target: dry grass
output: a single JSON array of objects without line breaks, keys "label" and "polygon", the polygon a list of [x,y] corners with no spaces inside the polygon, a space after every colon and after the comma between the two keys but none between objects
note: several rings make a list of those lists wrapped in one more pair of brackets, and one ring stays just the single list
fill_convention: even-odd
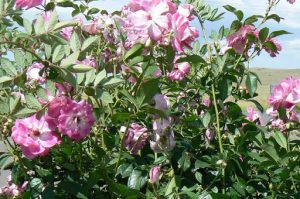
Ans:
[{"label": "dry grass", "polygon": [[[258,95],[255,99],[261,103],[264,107],[268,107],[267,101],[268,97],[270,94],[270,85],[275,84],[276,84],[281,80],[289,76],[292,76],[296,78],[300,78],[300,69],[278,69],[258,68],[252,68],[251,71],[256,72],[260,78],[262,85],[258,85],[258,89],[257,91]],[[253,103],[244,102],[240,102],[240,104],[243,110],[244,110],[249,106],[254,106]]]}]

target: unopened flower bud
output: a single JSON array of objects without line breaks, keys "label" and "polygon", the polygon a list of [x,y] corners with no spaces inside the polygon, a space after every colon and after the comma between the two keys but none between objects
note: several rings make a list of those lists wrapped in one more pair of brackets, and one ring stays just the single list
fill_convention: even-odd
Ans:
[{"label": "unopened flower bud", "polygon": [[217,165],[223,168],[224,168],[228,165],[227,164],[225,160],[218,160],[216,163]]},{"label": "unopened flower bud", "polygon": [[151,183],[155,183],[156,185],[159,181],[160,171],[160,167],[158,166],[151,168],[149,175],[150,177],[149,182]]}]

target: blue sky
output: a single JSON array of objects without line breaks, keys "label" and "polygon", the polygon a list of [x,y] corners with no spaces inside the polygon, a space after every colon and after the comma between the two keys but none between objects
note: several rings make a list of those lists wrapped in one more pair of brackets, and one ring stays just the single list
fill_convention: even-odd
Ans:
[{"label": "blue sky", "polygon": [[[298,0],[292,5],[285,1],[287,0],[282,0],[272,12],[278,14],[285,19],[279,24],[276,22],[270,22],[266,25],[273,31],[283,29],[294,34],[282,36],[278,38],[281,43],[283,47],[283,51],[275,58],[271,58],[267,53],[263,53],[257,58],[250,63],[250,66],[255,67],[278,68],[283,68],[288,69],[292,68],[296,69],[300,69],[300,0]],[[243,11],[246,17],[255,14],[264,14],[265,10],[267,6],[267,0],[204,0],[213,7],[220,7],[229,4]],[[100,9],[105,9],[111,12],[115,10],[118,10],[129,1],[127,0],[100,0],[90,4],[91,6],[96,7]],[[215,26],[218,29],[221,25],[225,25],[225,27],[229,27],[232,20],[233,20],[234,16],[230,13],[226,13],[225,17],[220,21],[216,23],[211,23],[207,24],[208,31],[213,30]],[[59,14],[61,15],[61,19],[66,19],[71,17],[70,12],[65,9],[60,9]],[[26,17],[33,18],[36,11],[30,10],[25,13]]]}]

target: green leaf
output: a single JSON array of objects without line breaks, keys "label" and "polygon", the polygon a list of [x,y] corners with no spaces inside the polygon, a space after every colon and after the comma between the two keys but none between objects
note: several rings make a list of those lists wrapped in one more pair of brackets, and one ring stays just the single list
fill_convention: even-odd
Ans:
[{"label": "green leaf", "polygon": [[109,92],[105,91],[101,91],[98,95],[97,93],[97,98],[98,96],[101,101],[102,99],[102,102],[106,104],[113,103],[113,98],[111,94]]},{"label": "green leaf", "polygon": [[23,53],[21,50],[17,50],[15,51],[14,52],[14,58],[16,62],[16,65],[20,67],[23,67],[27,65],[24,54]]},{"label": "green leaf", "polygon": [[261,147],[269,156],[270,157],[276,162],[278,162],[280,158],[279,157],[274,147],[274,146],[267,144],[263,144],[263,146]]},{"label": "green leaf", "polygon": [[94,85],[95,87],[98,86],[99,83],[103,80],[104,80],[104,79],[106,76],[106,71],[104,70],[100,71],[96,76],[96,77],[94,81]]},{"label": "green leaf", "polygon": [[269,36],[271,38],[277,37],[282,35],[291,34],[293,34],[284,30],[279,30],[277,31],[272,32]]},{"label": "green leaf", "polygon": [[204,127],[207,128],[208,128],[211,118],[211,116],[209,112],[206,112],[203,117],[202,122]]},{"label": "green leaf", "polygon": [[220,98],[221,100],[225,100],[230,94],[231,96],[232,88],[232,83],[230,79],[223,79],[218,83],[218,87],[220,94],[219,92]]},{"label": "green leaf", "polygon": [[188,56],[180,58],[175,62],[179,63],[184,62],[188,62],[193,64],[206,63],[206,62],[201,56],[197,55],[188,55]]},{"label": "green leaf", "polygon": [[142,44],[136,44],[125,54],[124,59],[125,60],[127,60],[132,58],[142,53],[142,51],[144,47],[144,45]]},{"label": "green leaf", "polygon": [[264,43],[265,42],[267,37],[268,37],[269,32],[269,28],[266,27],[264,28],[259,31],[259,38],[262,43]]},{"label": "green leaf", "polygon": [[3,76],[1,77],[0,78],[0,85],[1,83],[5,83],[9,82],[13,80],[13,78],[8,76]]},{"label": "green leaf", "polygon": [[21,100],[21,97],[15,97],[17,98],[11,97],[9,102],[10,112],[12,114],[15,112],[20,104]]},{"label": "green leaf", "polygon": [[272,19],[279,23],[280,23],[281,19],[280,16],[279,16],[276,14],[272,14],[268,16],[267,19],[267,20]]},{"label": "green leaf", "polygon": [[36,113],[36,109],[22,108],[24,109],[22,109],[13,115],[15,115],[17,117],[26,117],[35,113]]},{"label": "green leaf", "polygon": [[39,35],[45,33],[46,31],[45,26],[45,22],[42,16],[40,15],[39,14],[35,23],[34,22],[35,33]]},{"label": "green leaf", "polygon": [[87,72],[86,75],[85,85],[88,85],[94,81],[96,77],[95,72],[95,70],[91,70]]},{"label": "green leaf", "polygon": [[176,186],[176,180],[175,175],[168,184],[165,192],[165,196],[168,196],[174,192],[174,189],[178,188]]},{"label": "green leaf", "polygon": [[133,170],[133,164],[126,163],[121,165],[120,165],[118,169],[118,172],[122,177],[123,178],[129,177]]},{"label": "green leaf", "polygon": [[50,92],[51,95],[54,96],[56,95],[56,88],[54,82],[50,80],[47,80],[46,84],[46,88],[48,92]]},{"label": "green leaf", "polygon": [[60,45],[58,45],[55,49],[52,56],[52,62],[55,63],[59,62],[64,56],[65,54],[65,50],[64,46]]},{"label": "green leaf", "polygon": [[120,85],[120,84],[124,82],[124,80],[117,78],[112,78],[108,79],[109,80],[103,82],[103,87],[106,88],[110,89],[115,88]]},{"label": "green leaf", "polygon": [[79,37],[77,33],[75,32],[73,32],[73,33],[70,40],[70,46],[74,53],[75,52],[80,51],[81,47],[81,42]]},{"label": "green leaf", "polygon": [[246,83],[246,87],[250,94],[252,98],[253,97],[257,89],[257,84],[258,80],[256,75],[254,73],[250,72],[247,74]]},{"label": "green leaf", "polygon": [[94,43],[100,40],[99,39],[98,37],[90,37],[84,41],[82,46],[81,51],[84,51],[85,50]]},{"label": "green leaf", "polygon": [[6,72],[8,74],[11,76],[16,76],[18,73],[16,69],[12,63],[13,62],[8,61],[10,60],[5,59],[1,59],[1,68],[3,68]]},{"label": "green leaf", "polygon": [[64,67],[69,66],[75,63],[76,63],[76,62],[78,59],[80,52],[78,51],[76,52],[75,52],[70,55],[61,62],[61,67]]},{"label": "green leaf", "polygon": [[178,167],[182,169],[184,172],[188,170],[189,169],[191,165],[191,160],[189,159],[191,159],[187,152],[183,152],[181,157],[178,161]]},{"label": "green leaf", "polygon": [[128,181],[127,185],[128,185],[129,188],[140,190],[146,183],[148,179],[148,173],[137,169],[134,169],[130,175]]},{"label": "green leaf", "polygon": [[195,177],[199,183],[203,183],[202,182],[203,175],[199,172],[196,172],[195,175]]},{"label": "green leaf", "polygon": [[69,71],[64,69],[60,69],[59,72],[60,72],[60,76],[65,80],[71,84],[72,86],[76,87],[76,80],[73,74]]},{"label": "green leaf", "polygon": [[40,103],[36,97],[31,94],[27,94],[25,95],[26,103],[32,108],[37,109],[41,109],[42,107]]},{"label": "green leaf", "polygon": [[58,15],[56,11],[53,11],[51,14],[51,16],[48,22],[47,23],[47,31],[52,30],[57,23],[58,21]]},{"label": "green leaf", "polygon": [[230,5],[224,5],[226,6],[222,6],[228,11],[231,12],[235,12],[236,10],[237,9]]},{"label": "green leaf", "polygon": [[30,182],[29,184],[32,196],[33,197],[35,198],[38,197],[43,190],[44,186],[41,180],[42,179],[37,178],[33,178]]},{"label": "green leaf", "polygon": [[275,131],[273,135],[273,136],[278,144],[283,148],[285,148],[287,151],[287,140],[285,136],[284,136],[282,132],[278,131]]},{"label": "green leaf", "polygon": [[53,29],[55,31],[59,30],[66,27],[77,26],[79,25],[79,22],[74,20],[70,20],[72,21],[63,21],[56,24]]},{"label": "green leaf", "polygon": [[94,70],[94,68],[88,65],[80,64],[75,64],[77,65],[72,65],[68,67],[68,70],[74,73],[85,73],[89,71]]},{"label": "green leaf", "polygon": [[24,18],[23,20],[23,24],[26,31],[29,35],[31,34],[33,29],[32,24],[30,21]]}]

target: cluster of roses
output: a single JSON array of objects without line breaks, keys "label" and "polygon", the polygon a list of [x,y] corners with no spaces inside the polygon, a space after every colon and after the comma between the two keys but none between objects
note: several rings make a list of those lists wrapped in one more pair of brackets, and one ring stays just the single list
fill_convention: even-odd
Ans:
[{"label": "cluster of roses", "polygon": [[27,181],[26,181],[20,186],[17,185],[12,182],[12,178],[10,174],[7,178],[7,184],[4,186],[0,188],[0,198],[16,198],[20,197],[21,194],[25,191],[27,187],[29,182]]},{"label": "cluster of roses", "polygon": [[[168,72],[167,77],[173,81],[181,81],[190,71],[190,66],[187,62],[179,63],[175,62],[181,57],[180,54],[184,52],[184,48],[191,48],[191,44],[198,36],[198,32],[195,27],[190,27],[190,22],[193,18],[192,14],[193,6],[188,4],[178,6],[170,0],[132,0],[128,5],[123,7],[122,12],[123,23],[122,23],[126,36],[125,48],[129,48],[137,43],[141,43],[147,46],[154,42],[161,46],[166,46],[171,43],[176,52],[178,53],[174,61],[173,71]],[[158,72],[156,74],[162,74]]]},{"label": "cluster of roses", "polygon": [[91,128],[95,121],[95,119],[92,113],[93,111],[92,107],[84,101],[77,102],[65,96],[56,96],[48,103],[48,111],[46,115],[38,119],[36,114],[30,117],[22,119],[17,119],[12,129],[12,137],[16,144],[20,145],[23,153],[27,158],[32,159],[37,156],[43,156],[48,154],[50,148],[61,143],[60,138],[57,133],[57,129],[63,134],[75,140],[81,140],[91,132]]},{"label": "cluster of roses", "polygon": [[[272,104],[272,108],[268,109],[267,112],[271,117],[271,126],[278,129],[284,132],[287,128],[287,123],[290,122],[299,122],[300,120],[298,114],[295,109],[296,105],[300,103],[300,79],[296,79],[292,77],[288,77],[280,82],[279,84],[274,86],[272,90],[272,96],[270,96],[268,101],[271,106]],[[286,111],[286,115],[287,116],[279,118],[279,113],[280,109],[282,109]]]},{"label": "cluster of roses", "polygon": [[[224,54],[224,52],[229,49],[234,49],[235,52],[240,54],[247,53],[248,49],[252,46],[253,42],[249,41],[247,37],[248,35],[252,35],[256,37],[259,41],[259,33],[260,31],[253,26],[251,25],[243,25],[237,32],[231,35],[226,38],[227,42],[227,46],[222,50]],[[277,54],[282,50],[282,46],[281,45],[276,38],[268,38],[270,37],[266,38],[266,42],[270,42],[273,43],[276,48],[277,49],[271,49],[270,47],[263,45],[263,49],[270,54],[271,57],[276,57]]]},{"label": "cluster of roses", "polygon": [[80,140],[89,134],[95,121],[93,114],[93,108],[83,100],[78,102],[64,95],[68,92],[66,89],[70,89],[69,85],[56,84],[58,91],[57,96],[51,96],[51,94],[47,91],[48,101],[40,99],[40,103],[47,105],[47,113],[40,118],[36,114],[24,119],[17,119],[12,129],[12,137],[16,144],[20,145],[23,153],[27,158],[32,159],[37,156],[43,156],[47,154],[52,147],[61,143],[61,140],[57,132],[57,130],[64,135],[66,135],[72,139],[76,140]]}]

